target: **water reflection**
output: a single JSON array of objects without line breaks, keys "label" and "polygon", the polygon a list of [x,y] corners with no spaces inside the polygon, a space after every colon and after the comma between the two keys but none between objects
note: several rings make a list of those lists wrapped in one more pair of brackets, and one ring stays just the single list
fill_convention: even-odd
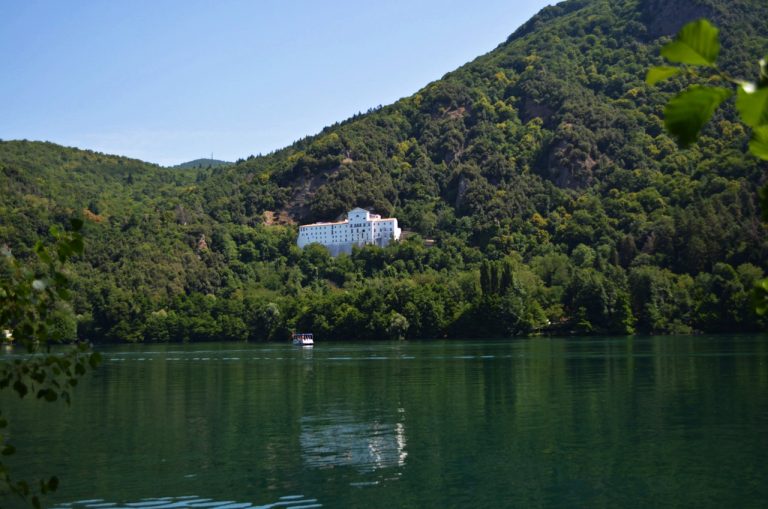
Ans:
[{"label": "water reflection", "polygon": [[299,351],[302,359],[305,360],[312,360],[314,355],[314,349],[312,348],[300,348]]},{"label": "water reflection", "polygon": [[[655,506],[758,507],[768,501],[765,460],[768,450],[768,336],[645,338],[534,338],[529,340],[321,345],[312,350],[266,345],[220,347],[193,345],[126,346],[105,348],[105,365],[79,384],[71,407],[7,397],[0,401],[4,415],[14,415],[8,432],[19,452],[7,460],[19,477],[61,474],[62,488],[45,502],[61,509],[149,507],[212,507],[227,509],[282,506],[296,509],[329,504],[335,507],[642,507]],[[198,498],[150,498],[193,494]]]},{"label": "water reflection", "polygon": [[377,420],[364,423],[356,421],[354,415],[343,415],[339,413],[331,413],[324,416],[307,416],[302,418],[300,440],[303,462],[310,468],[329,468],[343,466],[352,467],[362,472],[378,470],[383,468],[404,466],[408,453],[406,449],[407,443],[404,424],[402,422],[388,423]]},{"label": "water reflection", "polygon": [[232,500],[225,500],[219,501],[208,498],[193,496],[147,498],[138,501],[121,503],[111,502],[101,499],[93,499],[83,500],[57,505],[52,509],[177,509],[196,508],[219,509],[271,509],[281,507],[292,509],[305,509],[322,507],[322,504],[318,503],[317,499],[307,498],[302,495],[290,495],[281,497],[278,501],[264,505],[256,505],[246,502],[236,502]]}]

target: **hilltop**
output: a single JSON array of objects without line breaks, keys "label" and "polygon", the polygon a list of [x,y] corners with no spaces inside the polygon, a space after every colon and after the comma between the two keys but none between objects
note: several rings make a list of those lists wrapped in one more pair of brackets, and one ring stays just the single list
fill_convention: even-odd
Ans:
[{"label": "hilltop", "polygon": [[[767,4],[754,0],[569,0],[541,11],[493,50],[393,104],[341,122],[273,153],[210,169],[173,171],[126,159],[25,142],[0,142],[3,188],[12,190],[0,199],[3,238],[27,250],[51,223],[60,223],[74,211],[96,216],[86,229],[90,253],[75,266],[82,280],[82,297],[76,304],[82,334],[91,338],[121,340],[279,339],[295,327],[338,338],[475,336],[538,332],[688,332],[692,330],[750,330],[764,326],[748,309],[748,288],[764,272],[768,249],[765,227],[760,223],[756,192],[768,168],[746,153],[747,134],[729,106],[715,116],[694,148],[679,150],[663,130],[662,109],[671,92],[686,85],[683,77],[652,88],[643,83],[647,68],[661,63],[658,48],[686,21],[706,15],[722,28],[724,70],[751,79],[758,72],[749,65],[768,50]],[[421,235],[385,250],[370,248],[331,260],[322,249],[296,250],[294,222],[334,219],[356,205],[399,219],[402,226]],[[434,248],[423,247],[420,237],[435,239]]]},{"label": "hilltop", "polygon": [[187,169],[191,168],[200,169],[213,168],[234,164],[231,162],[216,159],[204,158],[200,158],[173,166],[172,168],[183,169]]}]

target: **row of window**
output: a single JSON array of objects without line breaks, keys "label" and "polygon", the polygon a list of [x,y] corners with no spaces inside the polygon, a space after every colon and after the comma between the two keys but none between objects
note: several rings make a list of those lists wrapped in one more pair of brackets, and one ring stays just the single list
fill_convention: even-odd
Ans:
[{"label": "row of window", "polygon": [[307,231],[302,231],[301,234],[306,235],[312,235],[335,234],[360,233],[369,232],[391,232],[393,229],[385,228],[376,228],[372,229],[353,229],[343,230]]},{"label": "row of window", "polygon": [[[333,229],[325,229],[318,231],[312,228],[307,228],[309,235],[320,235],[324,233],[329,233],[327,232],[336,233]],[[374,234],[378,231],[392,231],[392,228],[387,226],[375,227],[374,225],[373,230]],[[354,229],[356,228],[353,224],[352,231],[354,234],[357,230]],[[369,231],[371,230],[365,227],[364,231]],[[320,228],[319,226],[315,228]]]},{"label": "row of window", "polygon": [[[341,235],[331,235],[331,236],[319,234],[310,234],[306,236],[313,239],[320,238],[330,238],[334,239],[341,238]],[[351,235],[351,237],[361,238],[368,237],[368,235],[359,233]],[[344,240],[350,237],[348,236],[344,236]],[[374,235],[374,237],[378,237],[378,235]],[[379,233],[384,233],[383,231]],[[391,235],[391,233],[388,234]]]},{"label": "row of window", "polygon": [[351,226],[356,227],[362,227],[367,225],[380,223],[384,225],[391,224],[391,221],[384,221],[386,222],[378,221],[369,221],[371,222],[353,223],[337,223],[314,225],[303,225],[302,228],[309,229],[317,229],[319,228]]}]

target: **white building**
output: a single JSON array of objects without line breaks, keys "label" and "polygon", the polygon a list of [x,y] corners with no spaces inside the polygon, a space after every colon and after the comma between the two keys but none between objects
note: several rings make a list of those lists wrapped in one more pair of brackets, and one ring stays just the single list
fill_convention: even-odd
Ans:
[{"label": "white building", "polygon": [[312,243],[318,243],[328,248],[334,256],[342,252],[351,252],[352,246],[357,245],[374,244],[382,247],[387,246],[392,240],[399,240],[401,232],[396,218],[385,218],[360,208],[354,208],[348,214],[347,219],[341,222],[329,223],[317,223],[300,226],[297,242],[298,247],[302,248]]}]

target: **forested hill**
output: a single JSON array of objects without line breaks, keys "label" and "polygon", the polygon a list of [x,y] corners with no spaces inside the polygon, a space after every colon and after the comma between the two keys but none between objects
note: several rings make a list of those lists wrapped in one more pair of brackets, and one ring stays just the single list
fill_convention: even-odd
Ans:
[{"label": "forested hill", "polygon": [[215,159],[205,158],[201,158],[186,162],[173,166],[173,168],[189,169],[191,168],[198,169],[211,168],[233,164],[233,163],[225,161]]},{"label": "forested hill", "polygon": [[270,209],[286,209],[296,220],[313,220],[337,216],[354,203],[386,212],[396,209],[414,225],[428,211],[476,218],[513,219],[535,212],[546,213],[571,196],[549,188],[550,183],[561,190],[633,191],[657,182],[644,179],[634,184],[625,171],[657,170],[668,177],[696,177],[690,170],[703,159],[719,167],[734,167],[737,157],[742,176],[754,178],[755,162],[743,169],[741,131],[731,129],[732,115],[715,119],[699,149],[680,154],[662,130],[661,109],[669,90],[678,90],[683,83],[675,80],[658,89],[647,87],[643,81],[648,66],[660,63],[658,55],[661,41],[689,20],[706,14],[723,28],[725,70],[736,76],[754,77],[759,70],[750,67],[766,50],[766,26],[761,20],[768,8],[764,2],[695,0],[602,1],[572,0],[543,10],[498,48],[393,105],[331,127],[273,155],[246,161],[231,172],[242,208],[231,211],[250,218]]},{"label": "forested hill", "polygon": [[[314,330],[321,338],[440,337],[447,335],[498,335],[534,332],[645,332],[750,330],[764,326],[750,311],[747,294],[754,280],[762,276],[768,256],[766,229],[759,221],[756,193],[767,167],[746,153],[747,133],[729,107],[716,115],[695,147],[680,151],[663,130],[662,108],[671,93],[687,85],[681,76],[654,88],[644,84],[645,70],[660,63],[659,48],[686,21],[706,15],[721,28],[723,68],[732,75],[753,79],[759,70],[749,65],[768,52],[768,5],[758,0],[570,0],[543,10],[494,50],[394,104],[354,117],[265,157],[250,157],[232,166],[201,170],[168,170],[124,159],[24,142],[0,143],[3,186],[1,235],[24,252],[47,225],[85,208],[89,252],[76,266],[82,285],[76,305],[81,334],[93,339],[135,340],[280,339],[292,328]],[[321,249],[296,250],[294,222],[334,219],[356,205],[399,218],[403,226],[421,235],[388,249],[369,248],[333,260]],[[423,237],[436,239],[436,247],[424,248]]]}]

